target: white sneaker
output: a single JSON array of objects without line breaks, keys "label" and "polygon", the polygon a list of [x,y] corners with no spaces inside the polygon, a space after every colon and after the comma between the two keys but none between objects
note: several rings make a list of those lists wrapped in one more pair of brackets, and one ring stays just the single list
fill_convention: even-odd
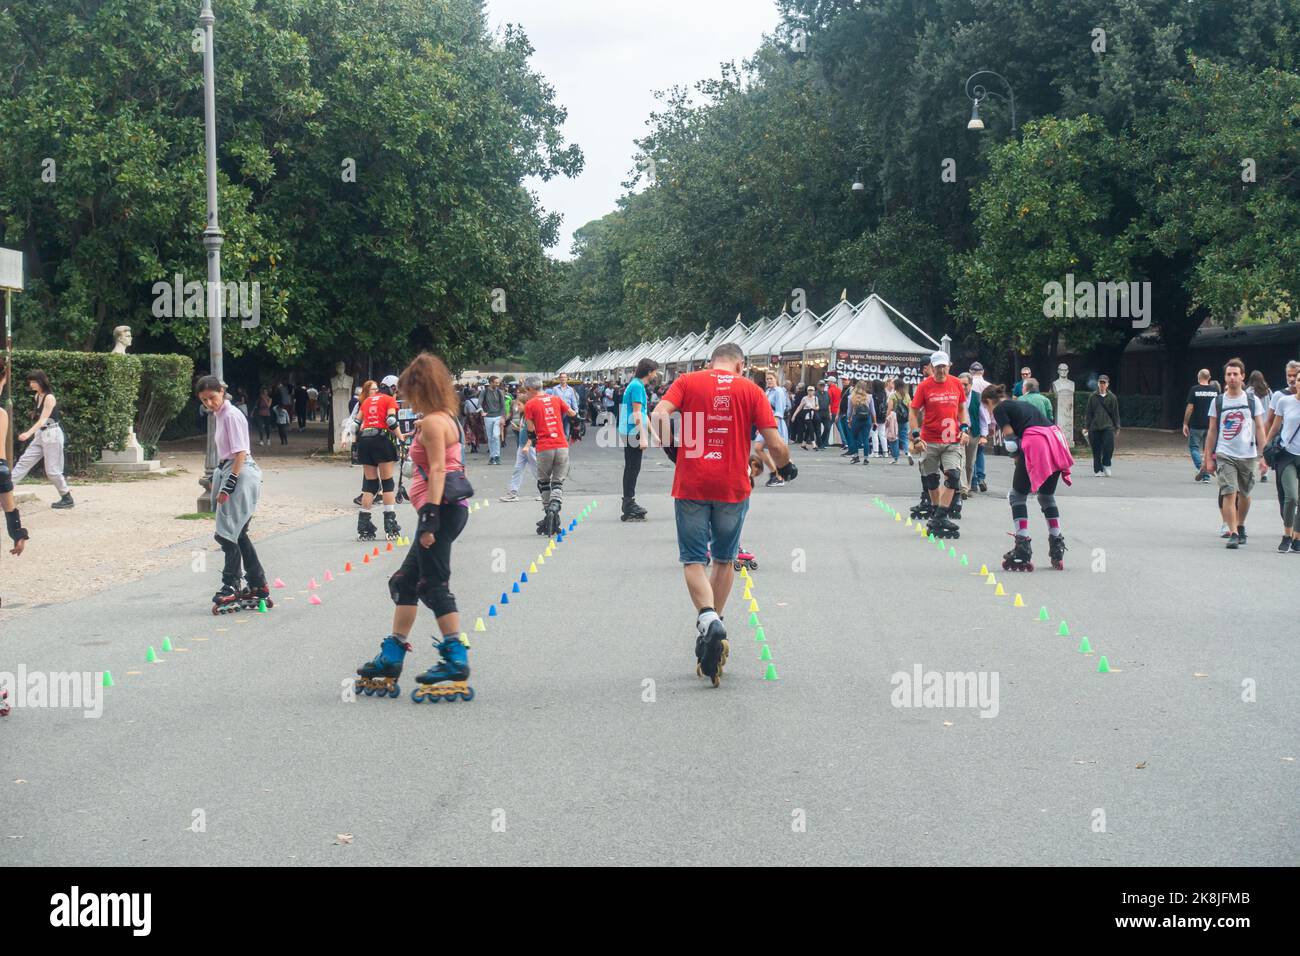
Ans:
[{"label": "white sneaker", "polygon": [[1111,468],[1108,466],[1103,468],[1104,477],[1108,478],[1112,477]]},{"label": "white sneaker", "polygon": [[517,493],[512,491],[499,498],[499,501],[504,502],[514,502],[519,500]]}]

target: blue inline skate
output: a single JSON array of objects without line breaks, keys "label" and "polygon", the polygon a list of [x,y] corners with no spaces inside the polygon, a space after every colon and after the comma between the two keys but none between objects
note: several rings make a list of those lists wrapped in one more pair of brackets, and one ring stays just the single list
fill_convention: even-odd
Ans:
[{"label": "blue inline skate", "polygon": [[427,671],[416,678],[419,685],[411,693],[412,702],[419,703],[426,701],[437,703],[444,699],[470,701],[475,697],[474,692],[467,682],[470,672],[467,656],[468,645],[462,636],[454,634],[444,636],[440,642],[435,639],[434,643],[442,659]]},{"label": "blue inline skate", "polygon": [[397,682],[400,676],[405,656],[411,647],[404,639],[390,634],[382,643],[379,654],[372,661],[357,668],[358,677],[355,683],[355,690],[367,696],[386,696],[394,698],[400,696],[400,688]]}]

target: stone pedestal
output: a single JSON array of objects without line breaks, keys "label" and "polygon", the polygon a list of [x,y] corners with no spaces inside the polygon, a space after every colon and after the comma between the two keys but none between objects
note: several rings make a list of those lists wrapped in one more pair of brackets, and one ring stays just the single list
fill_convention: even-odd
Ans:
[{"label": "stone pedestal", "polygon": [[128,436],[125,448],[121,451],[103,450],[98,465],[106,470],[117,473],[139,473],[160,472],[162,467],[159,461],[146,459],[143,448],[139,444],[133,429]]},{"label": "stone pedestal", "polygon": [[343,443],[342,438],[343,428],[349,417],[349,404],[352,396],[353,378],[345,374],[341,362],[336,368],[337,375],[330,380],[333,418],[333,427],[332,446],[335,451],[343,450]]}]

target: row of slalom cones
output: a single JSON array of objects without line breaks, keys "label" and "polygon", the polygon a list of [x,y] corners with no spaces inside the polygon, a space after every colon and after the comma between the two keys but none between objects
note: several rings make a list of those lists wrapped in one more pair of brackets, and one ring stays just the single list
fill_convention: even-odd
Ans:
[{"label": "row of slalom cones", "polygon": [[754,629],[754,642],[761,644],[759,661],[768,663],[762,679],[772,681],[779,679],[766,637],[765,631],[758,618],[759,606],[752,592],[753,582],[747,567],[743,567],[740,575],[745,584],[742,598],[749,601],[748,609],[749,613],[748,623]]},{"label": "row of slalom cones", "polygon": [[[943,539],[936,539],[933,534],[928,534],[925,527],[919,520],[915,522],[909,517],[906,523],[906,527],[915,527],[922,538],[930,543],[935,543],[940,550],[946,550],[949,557],[956,559],[958,554],[954,546],[945,546]],[[1004,587],[986,565],[982,564],[978,574],[984,578],[987,584],[995,587],[994,596],[999,597],[1007,596]],[[877,496],[873,500],[874,505],[892,516],[896,522],[902,522],[901,513]],[[1077,651],[1082,654],[1090,654],[1094,652],[1088,637],[1082,636]],[[1105,655],[1099,655],[1097,673],[1110,673],[1111,669]],[[1071,636],[1067,622],[1063,620],[1059,624],[1057,636]],[[1039,622],[1048,622],[1050,618],[1046,606],[1041,606],[1038,617]],[[1012,606],[1019,608],[1026,606],[1021,593],[1015,593]],[[960,557],[961,567],[969,567],[969,557],[963,553]]]}]

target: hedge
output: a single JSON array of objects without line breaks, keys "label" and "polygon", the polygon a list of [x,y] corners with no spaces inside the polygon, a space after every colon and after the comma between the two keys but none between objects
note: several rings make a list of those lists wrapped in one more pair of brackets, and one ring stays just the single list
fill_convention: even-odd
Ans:
[{"label": "hedge", "polygon": [[143,354],[136,356],[142,365],[135,429],[137,437],[148,459],[155,458],[158,443],[166,428],[186,405],[191,396],[191,385],[194,374],[194,361],[187,356],[173,355]]},{"label": "hedge", "polygon": [[16,350],[13,354],[14,424],[15,438],[32,423],[31,403],[24,379],[28,371],[43,370],[49,379],[61,412],[61,424],[66,436],[65,460],[68,473],[85,472],[105,448],[123,449],[136,415],[136,399],[139,392],[142,364],[138,356],[85,352]]}]

